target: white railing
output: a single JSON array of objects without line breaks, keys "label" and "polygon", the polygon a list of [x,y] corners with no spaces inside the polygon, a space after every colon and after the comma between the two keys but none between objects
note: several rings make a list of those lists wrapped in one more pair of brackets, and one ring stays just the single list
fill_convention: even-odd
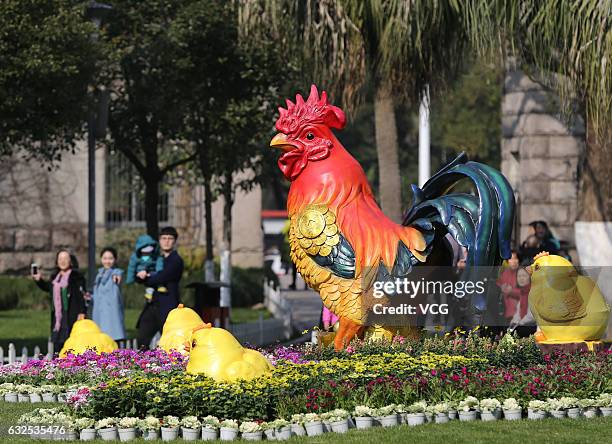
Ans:
[{"label": "white railing", "polygon": [[267,310],[271,313],[274,318],[283,322],[282,325],[285,339],[289,339],[293,333],[293,323],[291,302],[282,296],[282,293],[280,287],[274,288],[269,282],[265,281],[263,286],[264,294],[264,304]]}]

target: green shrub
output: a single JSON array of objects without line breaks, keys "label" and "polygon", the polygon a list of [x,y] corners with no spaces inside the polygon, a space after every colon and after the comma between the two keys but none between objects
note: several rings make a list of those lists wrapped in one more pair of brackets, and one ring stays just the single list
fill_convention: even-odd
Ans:
[{"label": "green shrub", "polygon": [[48,309],[50,301],[48,296],[44,292],[39,289],[31,278],[27,277],[0,276],[0,310],[7,310],[19,308],[24,309]]}]

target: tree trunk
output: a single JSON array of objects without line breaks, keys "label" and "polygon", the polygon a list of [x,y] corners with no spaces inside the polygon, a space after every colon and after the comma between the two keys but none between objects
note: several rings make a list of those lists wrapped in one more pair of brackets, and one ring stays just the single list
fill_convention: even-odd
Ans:
[{"label": "tree trunk", "polygon": [[586,148],[581,160],[579,194],[578,199],[579,205],[578,220],[591,222],[612,220],[612,167],[612,143],[610,139],[612,135],[612,128],[605,131],[597,137],[593,133],[592,126],[588,125],[586,141]]},{"label": "tree trunk", "polygon": [[399,168],[398,141],[393,98],[389,87],[379,84],[376,89],[374,108],[375,114],[375,133],[378,159],[379,185],[379,194],[381,207],[384,213],[391,219],[399,223],[402,215],[401,181]]},{"label": "tree trunk", "polygon": [[157,239],[159,234],[159,229],[158,210],[160,198],[159,188],[161,179],[158,179],[158,174],[149,174],[144,178],[145,186],[145,219],[148,234],[155,239]]}]

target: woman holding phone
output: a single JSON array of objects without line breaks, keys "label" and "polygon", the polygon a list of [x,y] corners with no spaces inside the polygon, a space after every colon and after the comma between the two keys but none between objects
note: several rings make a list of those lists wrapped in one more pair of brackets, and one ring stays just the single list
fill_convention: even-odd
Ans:
[{"label": "woman holding phone", "polygon": [[69,251],[62,249],[56,254],[56,269],[51,275],[50,281],[43,279],[39,267],[32,265],[32,277],[40,289],[50,294],[51,298],[51,339],[56,353],[60,351],[70,334],[73,325],[77,320],[84,319],[86,314],[86,308],[84,296],[86,285],[84,276],[77,270]]}]

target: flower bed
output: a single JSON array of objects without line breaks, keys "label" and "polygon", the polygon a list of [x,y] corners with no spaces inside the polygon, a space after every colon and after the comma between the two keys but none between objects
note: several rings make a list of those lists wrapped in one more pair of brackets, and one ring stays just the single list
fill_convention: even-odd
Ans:
[{"label": "flower bed", "polygon": [[[533,340],[516,340],[510,337],[498,342],[468,334],[413,341],[396,339],[391,343],[354,343],[340,354],[320,347],[278,347],[264,351],[275,364],[273,374],[248,381],[220,383],[206,377],[185,374],[185,361],[181,355],[161,352],[138,352],[125,350],[99,355],[92,353],[48,361],[35,361],[2,369],[0,376],[0,394],[19,400],[46,392],[65,393],[68,404],[56,412],[61,420],[71,424],[100,425],[107,436],[112,436],[114,427],[132,429],[138,426],[145,432],[155,434],[163,424],[171,425],[165,433],[177,433],[180,428],[195,437],[198,424],[218,437],[222,423],[227,437],[243,433],[244,439],[258,439],[261,435],[287,437],[292,434],[320,434],[327,430],[343,431],[353,424],[347,417],[352,416],[360,429],[379,423],[387,427],[403,422],[415,424],[424,421],[446,422],[452,418],[463,420],[487,420],[531,418],[612,414],[612,372],[611,352],[543,355],[535,352]],[[43,419],[49,423],[50,412]]]}]

